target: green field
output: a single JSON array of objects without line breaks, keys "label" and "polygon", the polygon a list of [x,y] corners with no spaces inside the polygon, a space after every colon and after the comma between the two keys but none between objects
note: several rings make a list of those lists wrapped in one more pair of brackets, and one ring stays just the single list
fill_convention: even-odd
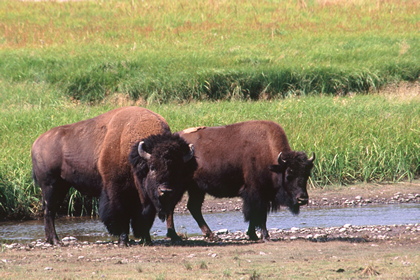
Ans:
[{"label": "green field", "polygon": [[419,5],[417,1],[340,0],[296,1],[287,0],[269,1],[201,1],[197,0],[163,1],[110,1],[40,2],[0,1],[1,34],[0,40],[0,78],[6,83],[26,82],[52,84],[61,94],[85,101],[98,101],[115,92],[127,94],[134,99],[142,99],[148,102],[160,102],[199,99],[254,99],[306,94],[346,94],[350,92],[366,92],[392,82],[417,80],[420,74]]},{"label": "green field", "polygon": [[[169,1],[92,1],[56,2],[0,1],[0,190],[0,217],[15,218],[31,217],[40,211],[40,190],[32,185],[30,151],[31,144],[40,134],[53,127],[86,119],[120,106],[130,104],[145,106],[165,117],[174,131],[197,125],[213,126],[254,119],[268,119],[280,123],[284,128],[294,149],[317,153],[317,160],[310,183],[311,187],[322,187],[328,184],[350,184],[362,181],[388,182],[411,179],[420,175],[420,104],[418,86],[420,70],[419,3],[415,1],[332,0],[328,1]],[[83,198],[74,192],[68,200],[69,213],[79,213]],[[389,94],[375,94],[379,90],[393,84]],[[399,90],[398,85],[414,85],[410,91]]]}]

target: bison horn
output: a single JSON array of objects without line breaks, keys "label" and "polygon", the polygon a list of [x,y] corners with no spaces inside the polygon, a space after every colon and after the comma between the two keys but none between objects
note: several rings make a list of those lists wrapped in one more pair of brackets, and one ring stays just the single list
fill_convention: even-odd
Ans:
[{"label": "bison horn", "polygon": [[285,163],[286,163],[286,159],[285,161],[282,157],[282,152],[280,152],[277,159],[278,163],[282,163],[280,162]]},{"label": "bison horn", "polygon": [[151,158],[151,154],[148,153],[143,149],[144,141],[141,141],[138,146],[138,152],[141,157],[147,160],[149,160]]},{"label": "bison horn", "polygon": [[191,150],[187,153],[189,154],[184,155],[183,160],[185,163],[192,159],[194,155],[194,146],[193,144],[189,144],[189,149]]},{"label": "bison horn", "polygon": [[309,162],[313,162],[314,161],[316,157],[315,158],[315,154],[313,151],[311,158],[308,159]]}]

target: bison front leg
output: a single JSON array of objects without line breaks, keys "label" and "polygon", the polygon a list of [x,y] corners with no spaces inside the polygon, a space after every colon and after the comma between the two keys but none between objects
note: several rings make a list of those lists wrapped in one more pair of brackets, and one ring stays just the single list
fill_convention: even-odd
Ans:
[{"label": "bison front leg", "polygon": [[264,241],[270,241],[270,237],[266,226],[267,215],[266,211],[263,215],[263,218],[260,225],[261,233],[261,239]]},{"label": "bison front leg", "polygon": [[150,234],[150,229],[152,228],[155,218],[156,214],[156,210],[152,203],[149,201],[145,201],[142,206],[143,206],[142,214],[141,215],[139,221],[139,226],[140,231],[139,231],[143,245],[152,245],[152,242]]},{"label": "bison front leg", "polygon": [[[257,224],[253,218],[252,220],[250,220],[248,229],[247,234],[249,236],[250,240],[254,240],[255,241],[259,240],[259,239],[256,233],[256,224]],[[264,222],[257,227],[260,227],[261,231],[261,239],[264,241],[270,241],[270,239],[268,231]]]},{"label": "bison front leg", "polygon": [[99,202],[99,215],[102,221],[106,227],[109,233],[114,236],[118,236],[119,240],[118,241],[120,246],[128,246],[129,237],[129,232],[130,218],[129,214],[123,208],[123,203],[115,199],[111,201],[106,191],[103,190],[100,197]]},{"label": "bison front leg", "polygon": [[147,210],[142,213],[143,210],[141,208],[136,208],[131,210],[134,214],[131,221],[133,232],[135,237],[141,239],[141,243],[145,245],[152,245],[152,243],[150,233],[150,229],[152,226],[155,218],[156,212],[153,207],[151,209]]},{"label": "bison front leg", "polygon": [[129,222],[130,221],[126,220],[119,226],[121,230],[118,232],[120,233],[116,232],[112,235],[118,236],[118,245],[121,247],[128,247],[129,245]]},{"label": "bison front leg", "polygon": [[167,219],[166,217],[167,229],[167,237],[170,238],[173,243],[177,243],[182,241],[182,238],[176,233],[174,223],[174,217],[173,219],[174,214],[174,210],[173,209],[169,211],[168,210]]},{"label": "bison front leg", "polygon": [[193,188],[192,188],[188,190],[189,197],[187,205],[187,207],[193,217],[202,231],[203,235],[211,240],[216,240],[218,239],[213,233],[207,224],[203,217],[201,208],[202,206],[203,200],[204,202],[205,193],[197,189]]},{"label": "bison front leg", "polygon": [[270,240],[269,235],[266,226],[268,206],[261,198],[261,196],[257,193],[248,193],[243,195],[243,199],[244,201],[243,206],[243,210],[245,221],[249,221],[249,226],[247,234],[251,240],[257,240],[259,239],[256,233],[256,229],[258,226],[261,230],[261,239],[265,241]]},{"label": "bison front leg", "polygon": [[249,228],[248,226],[247,234],[249,237],[249,239],[255,241],[259,240],[259,238],[256,233],[256,227],[254,221],[251,220],[249,223]]}]

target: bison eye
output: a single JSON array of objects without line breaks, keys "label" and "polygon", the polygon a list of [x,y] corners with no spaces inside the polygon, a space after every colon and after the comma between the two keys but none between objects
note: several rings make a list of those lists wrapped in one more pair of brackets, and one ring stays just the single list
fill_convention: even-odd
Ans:
[{"label": "bison eye", "polygon": [[156,170],[154,166],[155,165],[149,165],[149,169],[151,172],[155,172]]},{"label": "bison eye", "polygon": [[286,180],[288,181],[292,181],[294,178],[293,170],[292,169],[288,169],[290,170],[287,170],[286,175]]}]

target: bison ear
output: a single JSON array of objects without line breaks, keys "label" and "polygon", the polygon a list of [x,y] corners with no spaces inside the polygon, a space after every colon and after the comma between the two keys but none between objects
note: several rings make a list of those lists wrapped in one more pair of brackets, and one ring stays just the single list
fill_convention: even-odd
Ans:
[{"label": "bison ear", "polygon": [[185,156],[184,154],[183,160],[185,163],[192,159],[194,156],[194,146],[193,144],[189,144],[189,151]]}]

